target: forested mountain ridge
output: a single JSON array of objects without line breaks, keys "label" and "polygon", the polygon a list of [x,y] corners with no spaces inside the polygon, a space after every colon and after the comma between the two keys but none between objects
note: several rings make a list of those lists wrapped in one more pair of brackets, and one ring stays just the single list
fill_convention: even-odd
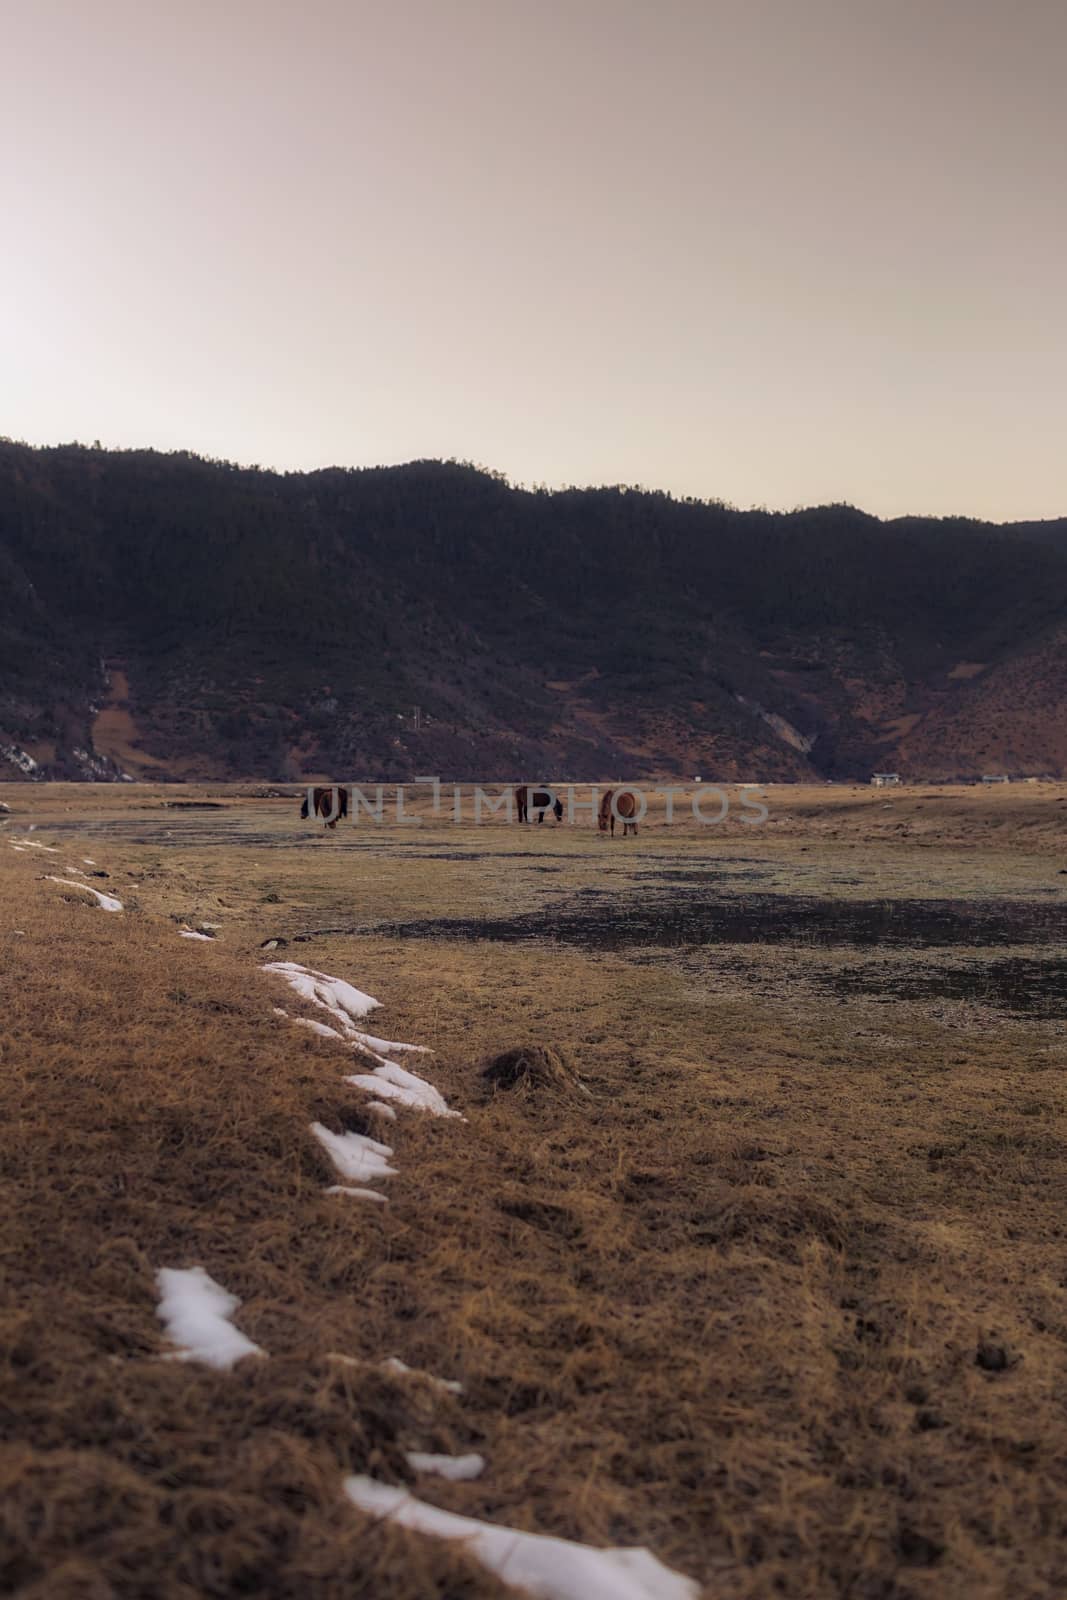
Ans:
[{"label": "forested mountain ridge", "polygon": [[199,777],[476,778],[689,775],[751,779],[866,776],[875,766],[933,779],[988,772],[1067,773],[1067,521],[1000,526],[955,519],[876,519],[845,505],[774,514],[620,488],[527,492],[473,466],[428,461],[392,468],[281,474],[178,454],[0,443],[0,777]]}]

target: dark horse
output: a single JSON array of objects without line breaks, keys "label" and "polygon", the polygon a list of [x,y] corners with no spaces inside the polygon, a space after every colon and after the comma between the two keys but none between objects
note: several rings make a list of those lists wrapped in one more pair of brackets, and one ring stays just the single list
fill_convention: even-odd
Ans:
[{"label": "dark horse", "polygon": [[614,805],[612,804],[615,791],[608,790],[601,798],[598,813],[598,827],[601,832],[607,831],[610,824],[610,834],[614,836],[617,812],[619,820],[623,822],[623,834],[624,838],[631,830],[636,835],[638,831],[638,823],[636,819],[637,807],[636,797],[630,791],[624,790],[618,792]]},{"label": "dark horse", "polygon": [[[348,816],[348,791],[342,787],[314,787],[310,792],[314,816],[322,817],[326,827],[333,829],[340,818]],[[307,819],[309,815],[309,793],[305,792],[300,814],[302,819]]]},{"label": "dark horse", "polygon": [[554,800],[550,793],[524,785],[516,788],[515,797],[518,814],[518,821],[524,823],[529,821],[529,811],[531,807],[537,814],[537,822],[542,824],[546,809],[551,808],[558,824],[563,818],[563,803],[557,796]]}]

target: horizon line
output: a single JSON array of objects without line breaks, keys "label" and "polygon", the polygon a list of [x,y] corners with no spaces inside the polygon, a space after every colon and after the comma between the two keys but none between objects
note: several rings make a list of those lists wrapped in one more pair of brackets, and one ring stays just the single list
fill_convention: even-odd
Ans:
[{"label": "horizon line", "polygon": [[1021,517],[999,521],[964,512],[940,513],[913,511],[885,517],[847,500],[832,500],[774,508],[764,503],[743,506],[719,496],[682,495],[673,490],[640,483],[606,482],[586,484],[533,482],[511,478],[507,472],[470,459],[453,456],[416,456],[397,461],[355,465],[333,462],[317,467],[292,468],[211,455],[185,447],[166,448],[156,445],[124,445],[74,439],[40,443],[0,433],[0,444],[42,453],[75,449],[89,454],[122,455],[152,455],[193,459],[211,466],[278,477],[309,477],[322,473],[366,473],[396,471],[422,465],[461,467],[492,479],[519,493],[550,495],[612,491],[660,497],[673,503],[739,513],[789,517],[808,511],[847,510],[884,525],[905,521],[964,522],[990,528],[1034,526],[1067,522],[1067,512],[1043,517]]}]

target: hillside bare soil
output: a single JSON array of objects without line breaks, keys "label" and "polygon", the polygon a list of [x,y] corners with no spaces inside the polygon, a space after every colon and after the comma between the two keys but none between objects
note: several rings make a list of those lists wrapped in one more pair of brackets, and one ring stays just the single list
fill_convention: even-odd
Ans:
[{"label": "hillside bare soil", "polygon": [[344,782],[374,771],[391,780],[435,772],[448,779],[667,774],[772,781],[863,778],[881,768],[932,781],[1000,772],[1062,778],[1067,772],[1067,521],[1002,525],[919,517],[883,521],[839,504],[774,514],[622,487],[530,493],[473,466],[431,460],[372,470],[279,474],[179,453],[26,447],[0,438],[0,774],[72,779],[332,778]]}]

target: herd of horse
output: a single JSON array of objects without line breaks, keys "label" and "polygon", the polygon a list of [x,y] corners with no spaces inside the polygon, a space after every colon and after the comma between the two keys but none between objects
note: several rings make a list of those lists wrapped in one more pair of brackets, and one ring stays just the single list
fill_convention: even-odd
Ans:
[{"label": "herd of horse", "polygon": [[[624,837],[632,831],[636,835],[638,829],[636,796],[628,790],[608,790],[600,798],[597,816],[598,831],[614,833],[617,820],[622,823]],[[549,791],[534,789],[527,786],[518,786],[515,791],[515,800],[518,822],[527,822],[532,810],[538,823],[542,823],[547,812],[551,808],[557,823],[562,822],[564,811],[563,802]]]},{"label": "herd of horse", "polygon": [[[597,816],[598,831],[614,835],[617,820],[622,824],[624,837],[638,831],[638,800],[630,790],[607,790],[600,798]],[[316,817],[322,818],[326,827],[333,830],[339,820],[348,816],[348,790],[341,786],[314,787],[304,796],[300,816],[306,820],[309,816],[309,800]],[[545,815],[551,809],[557,824],[563,821],[564,809],[563,802],[551,792],[522,784],[514,790],[515,809],[519,823],[528,823],[532,811],[538,823],[543,823]]]}]

